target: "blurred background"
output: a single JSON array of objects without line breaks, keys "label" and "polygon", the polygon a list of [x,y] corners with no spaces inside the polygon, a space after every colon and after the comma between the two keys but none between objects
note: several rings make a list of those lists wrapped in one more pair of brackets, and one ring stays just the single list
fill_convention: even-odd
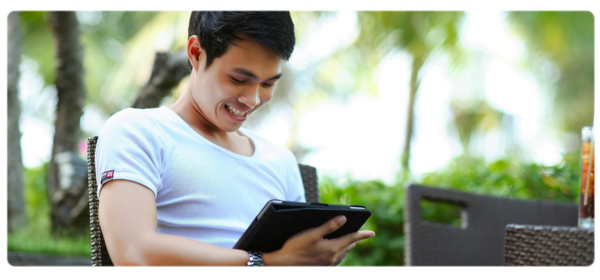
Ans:
[{"label": "blurred background", "polygon": [[[377,237],[364,241],[349,253],[342,265],[403,265],[404,245],[403,220],[404,186],[410,182],[510,198],[578,202],[581,128],[593,125],[594,83],[594,24],[591,12],[343,12],[290,12],[296,28],[296,47],[272,100],[243,125],[274,143],[291,149],[299,162],[317,167],[322,203],[365,205],[373,214],[363,228],[377,231]],[[86,138],[98,135],[109,116],[125,108],[167,106],[176,101],[186,84],[189,72],[185,53],[189,12],[116,12],[80,11],[76,12],[12,12],[8,18],[8,125],[9,251],[69,255],[90,256],[87,196]],[[454,224],[459,215],[452,209],[424,204],[424,219]]]}]

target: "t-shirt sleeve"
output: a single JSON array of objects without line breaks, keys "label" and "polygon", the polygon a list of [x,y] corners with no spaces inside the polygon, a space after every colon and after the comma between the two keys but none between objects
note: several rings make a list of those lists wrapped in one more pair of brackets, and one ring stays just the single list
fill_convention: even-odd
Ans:
[{"label": "t-shirt sleeve", "polygon": [[291,201],[302,202],[306,202],[305,191],[299,168],[297,161],[295,157],[291,151],[286,150],[287,154],[286,159],[286,164],[288,171],[288,185],[287,196],[286,200]]},{"label": "t-shirt sleeve", "polygon": [[140,184],[151,190],[155,196],[162,186],[161,174],[163,158],[163,146],[157,136],[157,129],[152,120],[139,110],[131,109],[125,109],[112,116],[106,123],[99,137],[96,149],[96,175],[98,186],[98,198],[102,187],[108,181],[119,179],[132,181]]}]

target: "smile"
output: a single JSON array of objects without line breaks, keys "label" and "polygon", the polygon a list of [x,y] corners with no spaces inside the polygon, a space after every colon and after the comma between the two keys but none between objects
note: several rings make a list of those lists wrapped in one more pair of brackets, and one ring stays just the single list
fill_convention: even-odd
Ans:
[{"label": "smile", "polygon": [[225,104],[225,107],[228,112],[238,117],[243,117],[249,112],[247,111],[245,112],[241,111],[229,106],[230,105]]}]

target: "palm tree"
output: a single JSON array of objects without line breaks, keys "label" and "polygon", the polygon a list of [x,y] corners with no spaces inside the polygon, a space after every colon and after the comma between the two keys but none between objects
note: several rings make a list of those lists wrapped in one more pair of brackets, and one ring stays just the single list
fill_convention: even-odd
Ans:
[{"label": "palm tree", "polygon": [[[58,93],[58,103],[56,109],[55,131],[51,158],[49,166],[48,181],[48,190],[52,211],[52,221],[53,229],[65,228],[70,226],[75,219],[81,215],[83,209],[87,203],[87,190],[85,180],[67,180],[60,170],[59,159],[67,157],[71,159],[68,163],[75,167],[77,160],[85,165],[85,161],[77,158],[78,142],[81,135],[80,120],[85,99],[85,89],[83,77],[83,52],[80,41],[80,34],[79,23],[74,12],[49,12],[48,21],[55,39],[57,65],[56,76],[56,86]],[[81,172],[84,178],[86,172]],[[77,169],[70,172],[77,173]],[[76,179],[78,174],[73,174]]]},{"label": "palm tree", "polygon": [[410,150],[415,115],[414,106],[422,77],[419,75],[422,68],[432,53],[438,49],[442,49],[452,54],[454,64],[459,61],[460,53],[457,44],[459,25],[463,16],[462,12],[360,12],[358,16],[361,27],[361,32],[356,43],[357,47],[364,49],[375,49],[379,51],[376,53],[377,59],[370,59],[371,63],[377,63],[392,50],[404,50],[412,57],[409,98],[407,116],[406,130],[401,162],[404,170],[409,170]]}]

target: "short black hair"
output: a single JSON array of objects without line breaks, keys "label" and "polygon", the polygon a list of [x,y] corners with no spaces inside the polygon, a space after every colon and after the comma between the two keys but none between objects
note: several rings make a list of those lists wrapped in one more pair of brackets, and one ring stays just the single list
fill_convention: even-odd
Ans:
[{"label": "short black hair", "polygon": [[295,43],[295,39],[294,26],[289,12],[244,12],[238,11],[234,12],[230,11],[192,11],[190,18],[188,32],[188,38],[194,35],[198,35],[202,48],[205,50],[207,57],[206,69],[210,66],[214,59],[224,55],[230,45],[235,43],[235,41],[244,39],[244,37],[252,39],[261,45],[274,52],[282,59],[288,61],[293,51]]}]

